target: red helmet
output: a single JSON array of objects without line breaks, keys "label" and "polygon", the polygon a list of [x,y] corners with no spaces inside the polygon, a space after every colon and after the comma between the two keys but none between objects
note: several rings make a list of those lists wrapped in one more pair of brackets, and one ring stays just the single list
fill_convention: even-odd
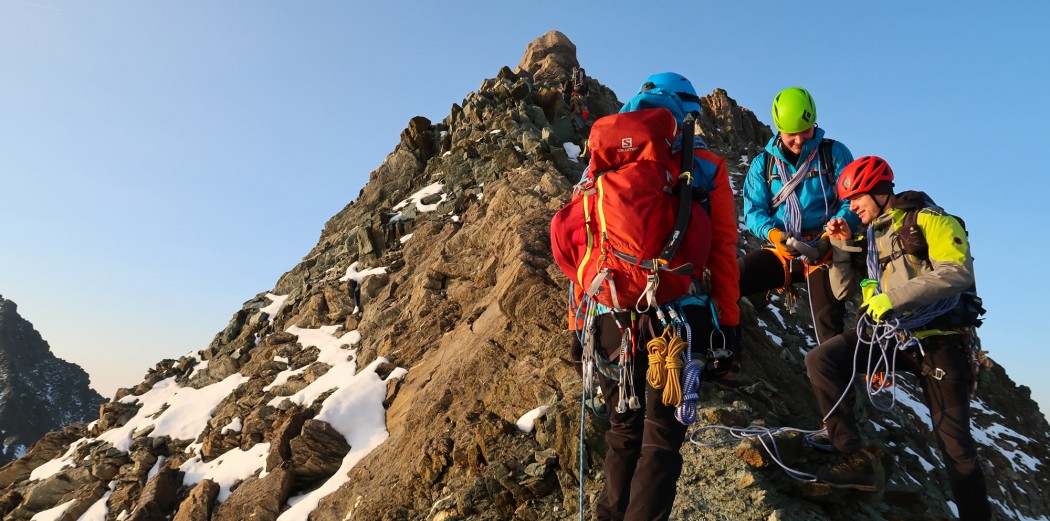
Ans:
[{"label": "red helmet", "polygon": [[850,162],[842,171],[837,182],[837,191],[840,199],[846,199],[855,195],[871,192],[877,189],[876,193],[892,193],[894,175],[892,170],[886,161],[876,156],[865,156]]}]

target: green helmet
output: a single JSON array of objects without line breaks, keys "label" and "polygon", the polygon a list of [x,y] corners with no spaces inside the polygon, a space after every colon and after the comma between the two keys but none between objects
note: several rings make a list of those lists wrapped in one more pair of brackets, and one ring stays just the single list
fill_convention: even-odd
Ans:
[{"label": "green helmet", "polygon": [[775,126],[780,132],[791,134],[802,132],[814,126],[816,122],[816,108],[814,100],[808,91],[800,87],[791,87],[781,91],[775,98],[772,107],[772,113]]}]

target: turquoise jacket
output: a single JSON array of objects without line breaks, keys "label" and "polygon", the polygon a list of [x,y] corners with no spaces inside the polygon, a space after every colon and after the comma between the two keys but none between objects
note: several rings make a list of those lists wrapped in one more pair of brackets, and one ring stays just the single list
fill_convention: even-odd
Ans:
[{"label": "turquoise jacket", "polygon": [[[745,182],[743,192],[745,224],[753,234],[766,241],[771,228],[785,229],[785,205],[781,205],[775,209],[771,208],[772,199],[783,184],[778,176],[771,183],[766,177],[766,163],[770,155],[785,160],[777,144],[780,138],[778,133],[767,143],[763,153],[758,154],[751,163]],[[832,218],[840,217],[845,219],[853,231],[860,229],[860,220],[837,195],[836,186],[823,175],[817,175],[804,180],[796,190],[801,204],[802,230],[820,230]],[[835,182],[845,166],[853,160],[852,154],[844,144],[836,141],[831,149],[834,162]],[[812,138],[804,142],[799,162],[803,161],[818,147],[824,136],[824,130],[817,127]],[[789,165],[793,174],[798,165]],[[820,161],[819,154],[814,164]]]}]

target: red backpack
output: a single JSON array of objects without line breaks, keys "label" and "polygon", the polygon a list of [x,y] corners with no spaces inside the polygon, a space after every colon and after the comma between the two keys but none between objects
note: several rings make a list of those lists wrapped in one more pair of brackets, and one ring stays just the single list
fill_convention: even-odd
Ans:
[{"label": "red backpack", "polygon": [[[710,250],[711,224],[706,212],[691,196],[691,175],[681,175],[682,153],[673,153],[672,148],[678,129],[677,121],[668,109],[650,108],[606,116],[593,123],[589,142],[590,164],[587,174],[574,191],[571,201],[554,216],[551,225],[551,240],[555,261],[566,276],[594,300],[616,310],[639,309],[676,300],[687,294],[693,279],[701,277]],[[692,166],[693,123],[690,117],[685,124],[682,141],[690,170]]]}]

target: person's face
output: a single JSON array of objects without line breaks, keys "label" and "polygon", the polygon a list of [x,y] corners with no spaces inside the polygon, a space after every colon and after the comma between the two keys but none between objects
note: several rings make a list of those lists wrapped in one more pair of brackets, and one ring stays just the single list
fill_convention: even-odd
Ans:
[{"label": "person's face", "polygon": [[865,193],[852,196],[848,199],[850,210],[857,214],[863,224],[869,224],[880,215],[880,210],[876,202],[870,194]]},{"label": "person's face", "polygon": [[801,153],[804,142],[814,136],[815,131],[815,127],[812,127],[802,132],[796,133],[781,133],[781,141],[791,152],[797,155]]}]

